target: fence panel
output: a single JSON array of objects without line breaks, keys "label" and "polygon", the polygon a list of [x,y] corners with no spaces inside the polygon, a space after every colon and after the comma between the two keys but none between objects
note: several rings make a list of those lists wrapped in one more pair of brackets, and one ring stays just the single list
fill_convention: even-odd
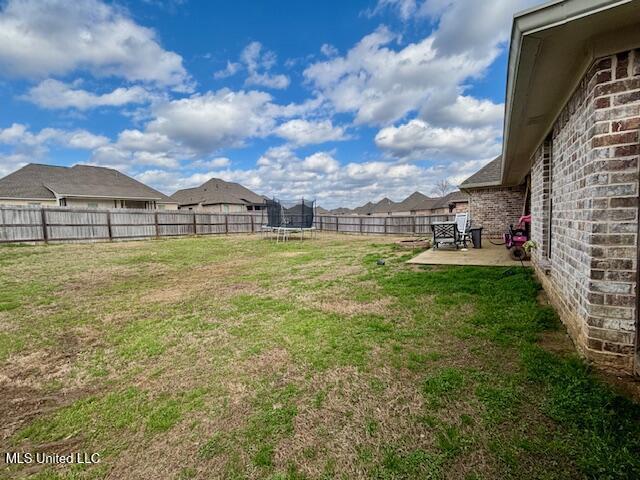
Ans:
[{"label": "fence panel", "polygon": [[110,210],[111,230],[112,238],[117,239],[126,239],[149,238],[156,236],[156,231],[155,212],[147,210]]},{"label": "fence panel", "polygon": [[227,224],[226,233],[252,233],[253,228],[252,228],[254,219],[252,215],[244,214],[226,214]]},{"label": "fence panel", "polygon": [[98,210],[75,210],[47,208],[42,211],[47,225],[47,238],[49,241],[82,240],[102,240],[109,239],[109,234],[107,212]]},{"label": "fence panel", "polygon": [[[240,214],[221,214],[187,211],[162,211],[113,209],[109,210],[91,209],[79,209],[63,207],[0,206],[0,242],[85,241],[138,239],[198,234],[257,233],[266,219],[264,212]],[[319,215],[314,220],[315,229],[321,231],[356,234],[431,235],[431,224],[437,222],[452,221],[455,215],[411,216],[388,216],[384,217]]]},{"label": "fence panel", "polygon": [[40,241],[44,240],[44,233],[42,223],[42,209],[37,207],[27,207],[17,208],[0,206],[0,242],[5,243],[9,242],[32,241]]}]

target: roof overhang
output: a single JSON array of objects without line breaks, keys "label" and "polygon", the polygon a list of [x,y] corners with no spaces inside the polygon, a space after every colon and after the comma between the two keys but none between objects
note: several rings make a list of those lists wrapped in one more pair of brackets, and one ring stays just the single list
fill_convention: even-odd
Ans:
[{"label": "roof overhang", "polygon": [[530,169],[532,155],[551,130],[555,121],[566,103],[592,63],[598,58],[634,48],[640,46],[640,0],[556,0],[539,7],[519,13],[514,18],[509,56],[504,127],[504,137],[502,161],[502,185],[519,185]]}]

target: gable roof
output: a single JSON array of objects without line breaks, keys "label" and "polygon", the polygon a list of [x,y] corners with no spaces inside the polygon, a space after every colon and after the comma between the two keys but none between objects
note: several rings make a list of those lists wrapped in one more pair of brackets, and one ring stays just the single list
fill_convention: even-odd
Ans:
[{"label": "gable roof", "polygon": [[430,209],[432,204],[437,200],[429,197],[417,191],[410,195],[402,201],[397,203],[392,211],[399,212],[421,210],[426,210]]},{"label": "gable roof", "polygon": [[371,213],[385,213],[392,212],[397,204],[397,203],[385,197],[374,205],[372,208]]},{"label": "gable roof", "polygon": [[448,207],[452,203],[463,203],[469,201],[469,195],[466,193],[458,190],[448,193],[447,195],[438,198],[431,208],[435,209]]},{"label": "gable roof", "polygon": [[110,198],[152,200],[159,201],[163,203],[173,203],[169,197],[158,191],[116,170],[109,168],[85,165],[76,165],[72,167],[57,166],[38,164],[29,164],[1,179],[0,180],[0,198],[33,199],[55,199],[56,195],[62,197]]},{"label": "gable roof", "polygon": [[216,178],[212,178],[198,187],[179,190],[170,197],[180,205],[193,205],[200,204],[204,205],[225,204],[250,205],[265,203],[265,197],[261,196],[241,185],[233,182],[227,182],[221,179]]},{"label": "gable roof", "polygon": [[483,187],[496,186],[501,184],[502,164],[502,156],[498,156],[475,173],[469,177],[460,184],[460,188],[464,189],[471,188],[479,188]]}]

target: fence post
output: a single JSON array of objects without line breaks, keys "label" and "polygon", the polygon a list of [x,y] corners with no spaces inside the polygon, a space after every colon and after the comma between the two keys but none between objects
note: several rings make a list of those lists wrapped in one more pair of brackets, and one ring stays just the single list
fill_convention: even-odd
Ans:
[{"label": "fence post", "polygon": [[195,211],[194,210],[193,217],[193,227],[194,235],[197,235],[197,219]]},{"label": "fence post", "polygon": [[388,217],[384,217],[384,234],[386,235],[388,230],[387,223],[387,221]]},{"label": "fence post", "polygon": [[417,233],[416,217],[414,216],[412,216],[413,226],[413,232],[415,236]]},{"label": "fence post", "polygon": [[228,231],[228,214],[225,214],[224,219],[225,217],[225,234],[226,234],[230,233]]},{"label": "fence post", "polygon": [[251,233],[254,233],[254,218],[253,214],[250,214],[251,222]]},{"label": "fence post", "polygon": [[43,239],[45,243],[48,243],[48,235],[46,219],[45,207],[41,207],[41,218],[43,233]]},{"label": "fence post", "polygon": [[155,226],[156,238],[159,238],[160,235],[159,230],[158,211],[154,212],[154,220]]},{"label": "fence post", "polygon": [[337,233],[340,232],[339,223],[339,218],[341,217],[336,216],[336,231]]},{"label": "fence post", "polygon": [[361,216],[357,217],[359,218],[359,232],[361,236],[363,234],[362,223],[362,218]]},{"label": "fence post", "polygon": [[109,210],[107,210],[107,221],[108,235],[109,241],[112,241],[113,239],[112,231],[111,218],[111,211]]}]

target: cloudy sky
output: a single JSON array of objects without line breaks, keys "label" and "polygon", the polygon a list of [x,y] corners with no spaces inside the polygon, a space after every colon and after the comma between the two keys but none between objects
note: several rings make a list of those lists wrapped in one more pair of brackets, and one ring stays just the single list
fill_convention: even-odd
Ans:
[{"label": "cloudy sky", "polygon": [[239,182],[260,193],[284,197],[315,196],[323,207],[353,206],[387,196],[397,201],[416,190],[429,194],[438,180],[446,178],[455,185],[500,153],[508,42],[513,13],[542,2],[533,0],[468,0],[270,1],[242,0],[227,1],[161,0],[102,2],[95,0],[0,0],[0,176],[31,162],[65,165],[80,163],[115,167],[166,193],[200,184],[213,176]]}]

